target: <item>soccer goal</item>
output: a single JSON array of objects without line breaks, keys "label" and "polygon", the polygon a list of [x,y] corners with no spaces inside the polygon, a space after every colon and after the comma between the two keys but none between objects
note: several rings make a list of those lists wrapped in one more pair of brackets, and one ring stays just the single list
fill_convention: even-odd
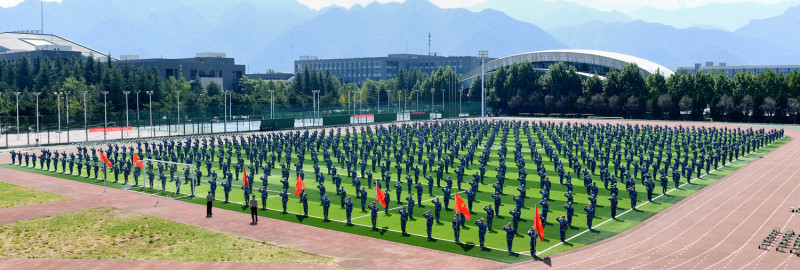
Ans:
[{"label": "soccer goal", "polygon": [[623,121],[626,120],[622,117],[615,117],[597,116],[588,116],[587,119],[590,120],[610,120]]}]

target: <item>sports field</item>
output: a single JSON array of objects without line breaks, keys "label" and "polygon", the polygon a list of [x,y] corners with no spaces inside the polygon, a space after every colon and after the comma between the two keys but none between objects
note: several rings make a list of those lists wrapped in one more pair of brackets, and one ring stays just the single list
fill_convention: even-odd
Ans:
[{"label": "sports field", "polygon": [[[331,199],[330,222],[323,221],[318,189],[314,180],[313,162],[307,158],[302,162],[309,201],[309,217],[302,217],[302,205],[293,194],[296,174],[290,169],[288,214],[282,214],[279,193],[281,175],[279,163],[285,158],[278,158],[269,180],[268,211],[259,213],[264,216],[420,246],[500,261],[511,262],[529,259],[529,238],[524,233],[531,228],[535,207],[541,198],[536,164],[531,155],[529,140],[536,142],[535,150],[542,158],[542,166],[552,183],[549,202],[550,208],[545,228],[545,241],[538,244],[539,257],[572,249],[607,238],[625,230],[693,193],[788,140],[784,138],[726,165],[717,170],[712,166],[707,176],[704,168],[700,178],[687,185],[685,176],[681,178],[681,187],[675,190],[670,176],[668,194],[661,197],[661,187],[657,185],[653,203],[646,203],[645,187],[640,182],[641,174],[635,179],[639,205],[635,211],[629,211],[630,205],[624,183],[620,183],[619,207],[616,220],[610,220],[608,190],[604,189],[599,170],[590,175],[599,187],[597,212],[594,221],[594,230],[587,232],[586,217],[582,208],[589,202],[581,178],[567,164],[568,156],[565,150],[558,154],[566,172],[572,174],[575,214],[572,227],[567,230],[568,243],[562,244],[558,241],[558,225],[554,218],[565,214],[565,187],[559,183],[559,177],[548,154],[547,147],[557,153],[556,144],[574,138],[576,144],[570,149],[587,149],[588,155],[593,155],[593,149],[624,152],[624,146],[629,148],[633,162],[639,162],[640,158],[633,154],[639,148],[645,159],[649,159],[644,142],[648,142],[656,154],[661,147],[677,156],[677,147],[683,148],[683,142],[727,138],[733,141],[744,137],[740,134],[729,134],[683,130],[667,130],[642,126],[642,131],[623,136],[621,130],[634,130],[613,125],[569,127],[546,124],[525,127],[515,122],[431,122],[388,129],[375,129],[371,131],[352,129],[348,137],[342,128],[340,140],[330,140],[340,146],[357,141],[362,148],[369,143],[377,151],[385,151],[392,163],[388,170],[391,176],[389,214],[378,213],[378,230],[371,230],[369,211],[361,211],[361,202],[355,196],[355,190],[346,174],[346,166],[331,157],[342,178],[342,185],[354,202],[353,225],[345,225],[345,211],[341,208],[330,175],[325,175],[327,194]],[[394,144],[399,149],[412,148],[414,141],[418,143],[416,150],[436,154],[438,145],[442,147],[442,158],[447,157],[450,149],[456,158],[465,155],[473,145],[476,157],[474,163],[465,168],[463,188],[468,189],[473,173],[477,172],[481,153],[488,149],[484,184],[480,185],[472,211],[472,217],[461,230],[461,244],[454,244],[452,225],[454,202],[450,200],[450,208],[442,211],[440,222],[433,225],[433,240],[427,239],[423,211],[434,209],[430,199],[442,195],[442,190],[434,185],[432,197],[428,195],[427,181],[421,174],[419,180],[424,188],[422,207],[416,207],[407,229],[410,235],[400,235],[400,219],[397,209],[406,203],[405,199],[398,204],[394,186],[397,180]],[[473,221],[486,215],[482,208],[492,202],[491,194],[494,190],[491,185],[497,181],[495,169],[500,163],[498,152],[503,145],[507,146],[507,168],[505,186],[499,213],[486,237],[487,250],[477,247],[478,233]],[[517,192],[519,174],[513,161],[516,150],[525,161],[524,170],[527,174],[527,194],[517,235],[514,241],[514,253],[506,252],[506,233],[499,228],[512,220],[508,212],[515,206],[512,198]],[[203,182],[195,191],[200,197],[188,197],[189,185],[182,185],[180,194],[174,195],[175,184],[167,182],[167,191],[158,194],[203,204],[209,186],[203,165]],[[224,196],[220,185],[217,189],[217,207],[244,211],[241,175],[235,180],[229,204],[219,202]],[[16,166],[10,166],[18,169],[102,185],[105,181],[57,172],[49,172]],[[124,188],[139,192],[154,193],[153,189],[127,186],[107,180],[108,187]],[[444,176],[453,178],[453,193],[458,193],[466,200],[463,190],[459,190],[456,183],[456,175],[452,166]],[[254,190],[262,186],[261,174],[247,171],[255,179]],[[375,200],[375,185],[367,189],[368,204]],[[602,138],[608,141],[608,145],[592,144],[590,138],[598,141]],[[406,183],[402,183],[403,188],[402,199],[409,194]],[[288,168],[299,160],[294,151]],[[320,170],[323,174],[328,170],[320,157]],[[245,168],[252,163],[243,151]],[[375,168],[375,179],[379,179],[380,167]],[[627,162],[623,154],[620,167],[625,167]],[[215,159],[212,169],[221,172]],[[157,176],[154,185],[160,188],[160,182]],[[279,145],[292,145],[288,139]],[[324,151],[323,146],[317,154],[321,157]],[[400,154],[401,159],[408,159],[407,155]],[[406,166],[401,162],[403,170],[404,178]],[[658,175],[654,174],[654,180],[658,184]],[[294,139],[301,138],[301,130]],[[609,162],[612,175],[614,165]],[[368,170],[373,169],[368,159]],[[260,194],[256,194],[261,207]],[[176,175],[182,175],[180,167]],[[453,166],[461,163],[456,159]],[[376,145],[387,146],[382,149]]]}]

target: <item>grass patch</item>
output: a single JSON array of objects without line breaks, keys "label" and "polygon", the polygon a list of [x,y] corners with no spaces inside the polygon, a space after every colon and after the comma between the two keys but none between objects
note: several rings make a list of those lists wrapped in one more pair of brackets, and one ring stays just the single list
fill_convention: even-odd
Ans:
[{"label": "grass patch", "polygon": [[[282,207],[277,193],[280,188],[280,170],[277,165],[269,177],[270,191],[267,201],[267,211],[259,211],[261,216],[418,246],[508,263],[512,263],[532,259],[528,254],[528,237],[520,234],[515,238],[513,250],[518,253],[506,253],[505,233],[500,228],[512,219],[508,213],[514,206],[511,196],[516,193],[516,186],[507,182],[506,190],[500,209],[501,216],[495,217],[493,229],[488,232],[485,243],[490,249],[477,248],[478,234],[473,222],[486,214],[482,209],[490,201],[491,184],[495,182],[494,169],[498,163],[494,153],[487,165],[486,184],[481,186],[472,210],[473,217],[461,231],[461,244],[454,244],[451,224],[454,204],[451,200],[450,210],[442,210],[441,222],[433,225],[433,240],[426,239],[425,219],[421,215],[426,210],[432,209],[431,199],[443,193],[434,186],[434,196],[428,196],[426,180],[420,179],[425,188],[421,207],[415,207],[413,217],[408,221],[407,230],[411,235],[401,235],[397,197],[393,186],[389,214],[378,212],[378,230],[372,230],[368,211],[361,212],[361,202],[355,198],[355,192],[349,178],[342,174],[343,186],[354,201],[353,226],[344,225],[345,212],[339,205],[339,198],[334,192],[335,187],[327,174],[325,185],[331,199],[330,222],[322,221],[322,208],[319,202],[319,192],[313,179],[312,163],[307,159],[304,164],[309,205],[309,217],[302,216],[302,206],[296,197],[290,196],[286,214],[279,213]],[[635,225],[774,149],[790,140],[786,137],[727,164],[681,188],[642,206],[637,207],[638,211],[619,216],[630,207],[626,191],[622,191],[619,203],[618,219],[596,227],[602,222],[609,219],[609,191],[604,189],[599,180],[598,209],[594,220],[595,231],[581,235],[564,245],[560,245],[558,239],[559,232],[554,218],[566,213],[562,206],[567,203],[564,197],[565,187],[559,184],[557,175],[546,157],[544,162],[548,170],[547,174],[553,182],[550,201],[550,211],[545,231],[546,241],[536,245],[539,252],[550,249],[538,255],[546,256],[591,244],[619,233]],[[528,174],[528,198],[524,205],[520,233],[524,233],[532,226],[533,210],[539,198],[539,182],[535,164],[529,161],[525,169]],[[586,230],[586,219],[582,209],[588,202],[581,179],[573,178],[576,209],[572,227],[566,232],[568,238]],[[236,178],[229,203],[223,203],[224,196],[221,187],[217,188],[215,207],[250,213],[243,205],[244,201],[240,178]],[[103,180],[36,169],[22,166],[0,165],[4,167],[99,185],[104,185]],[[109,178],[105,183],[110,188],[130,189],[149,194],[157,193],[163,196],[174,197],[175,191],[173,182],[167,182],[166,193],[147,188],[133,187],[114,182],[111,173]],[[190,197],[188,185],[183,185],[177,200],[205,204],[204,196],[209,188],[204,175],[202,186],[197,187],[196,194],[202,197]],[[642,185],[637,184],[640,205],[646,200],[646,194]],[[528,161],[530,152],[527,147],[527,141],[522,134],[522,152]],[[465,179],[469,180],[478,166],[473,164],[466,170]],[[517,179],[518,173],[512,169],[506,173],[506,179]],[[374,200],[375,188],[368,188],[368,204]],[[289,193],[293,191],[295,173],[291,171]],[[389,171],[393,176],[390,187],[397,181],[394,168]],[[256,188],[262,186],[258,173],[254,184]],[[339,162],[334,162],[341,175],[344,170]],[[456,177],[452,170],[444,176]],[[404,184],[403,198],[409,191]],[[160,190],[160,181],[156,180],[154,185]],[[655,195],[660,194],[660,186],[656,186]],[[454,183],[453,193],[459,192]],[[256,193],[261,207],[260,193]],[[591,177],[598,179],[599,172]],[[249,221],[249,217],[243,217],[243,221]],[[543,149],[536,149],[543,155]],[[670,177],[669,188],[673,185]],[[214,169],[219,170],[214,161]],[[681,183],[687,182],[683,177]]]},{"label": "grass patch", "polygon": [[71,198],[57,194],[47,192],[2,182],[0,182],[0,208],[3,208],[19,206],[45,203],[58,201],[69,200]]},{"label": "grass patch", "polygon": [[206,261],[301,263],[329,263],[331,258],[298,250],[242,238],[223,233],[109,207],[102,207],[48,217],[26,220],[0,226],[0,252],[4,257],[25,258],[142,260]]}]

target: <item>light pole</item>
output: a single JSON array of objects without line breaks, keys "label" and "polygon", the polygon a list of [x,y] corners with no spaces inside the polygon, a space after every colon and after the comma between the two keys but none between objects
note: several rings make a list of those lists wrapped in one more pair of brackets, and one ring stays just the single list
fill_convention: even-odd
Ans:
[{"label": "light pole", "polygon": [[317,107],[319,103],[319,94],[320,90],[312,90],[312,103],[313,109],[312,107],[313,117],[313,125],[316,125],[316,120],[318,116],[319,112],[318,113]]},{"label": "light pole", "polygon": [[397,112],[398,114],[401,113],[401,99],[400,101],[401,95],[401,91],[403,90],[399,89],[398,90],[398,107]]},{"label": "light pole", "polygon": [[[228,90],[228,104],[229,108],[228,109],[229,121],[232,121],[232,96],[233,92],[232,90]],[[238,127],[237,128],[238,130]]]},{"label": "light pole", "polygon": [[271,96],[271,119],[274,119],[274,94],[275,90],[267,90],[270,92]]},{"label": "light pole", "polygon": [[149,112],[150,124],[152,135],[152,137],[155,137],[155,132],[153,124],[152,109],[152,94],[155,92],[149,90],[145,92],[148,94],[149,98]]},{"label": "light pole", "polygon": [[431,91],[432,95],[431,96],[431,107],[429,111],[429,115],[432,115],[434,108],[434,102],[435,88],[432,88]]},{"label": "light pole", "polygon": [[36,97],[36,125],[37,141],[37,145],[39,141],[39,111],[38,107],[39,101],[39,97],[42,92],[33,92],[33,93]]},{"label": "light pole", "polygon": [[442,105],[441,114],[441,118],[443,118],[443,114],[445,107],[445,89],[441,89],[442,91]]},{"label": "light pole", "polygon": [[459,91],[459,113],[458,117],[461,117],[462,109],[462,105],[461,101],[463,93],[463,86]]},{"label": "light pole", "polygon": [[[180,96],[181,90],[178,90],[176,91],[177,95],[177,123],[179,126],[181,122],[180,115]],[[176,131],[177,133],[177,128]],[[185,134],[185,129],[184,132]]]},{"label": "light pole", "polygon": [[69,118],[69,95],[70,91],[65,91],[65,106],[66,120],[67,142],[71,141],[70,140]]},{"label": "light pole", "polygon": [[19,94],[20,96],[21,92],[13,92],[16,98],[16,122],[17,122],[16,126],[18,135],[18,138],[17,139],[19,140],[20,131],[19,130]]},{"label": "light pole", "polygon": [[377,108],[377,112],[380,113],[380,89],[376,89],[377,95],[377,103],[378,101]]},{"label": "light pole", "polygon": [[87,108],[86,95],[88,91],[82,91],[84,104],[84,114],[85,132],[86,140],[88,143],[88,127]]},{"label": "light pole", "polygon": [[488,58],[488,50],[479,50],[479,58],[481,58],[481,117],[485,117],[485,99],[486,101],[485,93],[485,89],[484,85],[485,85],[484,79],[485,67],[485,59]]},{"label": "light pole", "polygon": [[104,131],[103,129],[104,136],[104,140],[108,139],[107,138],[107,93],[108,95],[109,91],[103,91],[101,92],[104,96]]},{"label": "light pole", "polygon": [[224,127],[226,133],[227,114],[227,94],[226,90],[222,89],[221,91],[223,94],[223,114],[224,114],[223,119]]},{"label": "light pole", "polygon": [[141,137],[141,133],[140,126],[141,125],[140,120],[140,111],[139,98],[139,94],[140,90],[136,90],[135,92],[136,96],[137,116],[137,136],[140,137]]},{"label": "light pole", "polygon": [[416,89],[415,91],[416,97],[416,111],[419,111],[419,97],[420,89]]},{"label": "light pole", "polygon": [[57,110],[58,124],[59,142],[60,142],[61,125],[60,110],[60,97],[62,93],[63,92],[54,92],[55,95],[56,93],[57,99]]},{"label": "light pole", "polygon": [[129,123],[129,115],[128,110],[129,112],[128,99],[128,93],[129,95],[131,91],[123,91],[123,93],[125,96],[125,100],[126,108],[125,113],[126,111],[126,125],[120,130],[124,130],[126,126],[127,127],[130,126]]}]

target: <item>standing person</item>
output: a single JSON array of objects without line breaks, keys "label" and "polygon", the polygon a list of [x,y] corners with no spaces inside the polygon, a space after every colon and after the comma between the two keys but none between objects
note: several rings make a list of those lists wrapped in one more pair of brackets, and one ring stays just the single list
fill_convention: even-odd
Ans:
[{"label": "standing person", "polygon": [[516,232],[515,228],[512,225],[510,221],[506,226],[503,227],[503,230],[507,233],[506,237],[508,250],[509,253],[513,252],[512,250],[513,242]]},{"label": "standing person", "polygon": [[376,226],[377,222],[377,214],[379,210],[379,206],[378,208],[375,201],[374,201],[367,207],[370,209],[371,215],[372,229],[375,230],[378,228]]},{"label": "standing person", "polygon": [[282,207],[282,213],[287,213],[287,208],[288,198],[288,194],[286,189],[285,189],[278,195],[281,197]]},{"label": "standing person", "polygon": [[353,203],[351,199],[352,198],[348,196],[345,201],[345,206],[347,222],[347,225],[352,225],[351,220],[352,213],[353,209]]},{"label": "standing person", "polygon": [[455,214],[452,222],[452,226],[454,233],[455,242],[458,244],[460,244],[459,237],[460,236],[461,220],[459,216],[459,214]]},{"label": "standing person", "polygon": [[408,234],[406,232],[406,224],[409,218],[409,214],[407,210],[406,211],[406,206],[402,206],[401,209],[398,210],[399,215],[400,213],[401,228],[402,234],[404,235]]},{"label": "standing person", "polygon": [[330,205],[330,200],[327,195],[328,194],[324,194],[321,198],[321,202],[323,209],[324,222],[325,221],[329,221],[328,216],[328,212]]},{"label": "standing person", "polygon": [[301,203],[302,203],[304,214],[304,216],[308,217],[308,202],[307,193],[303,193],[300,198]]},{"label": "standing person", "polygon": [[486,210],[487,228],[488,230],[492,230],[492,226],[494,215],[494,211],[491,203],[484,207],[485,212]]},{"label": "standing person", "polygon": [[432,227],[434,220],[434,218],[432,214],[431,215],[431,210],[427,210],[423,215],[423,216],[426,220],[426,226],[428,239],[432,239],[431,235],[432,233]]},{"label": "standing person", "polygon": [[556,219],[556,221],[560,224],[559,225],[560,238],[561,242],[565,242],[566,231],[567,231],[569,224],[564,215],[563,215]]},{"label": "standing person", "polygon": [[483,217],[481,217],[480,220],[476,221],[475,223],[479,230],[478,233],[479,239],[479,243],[481,248],[485,248],[484,241],[485,243],[485,235],[487,231],[487,226],[485,222]]},{"label": "standing person", "polygon": [[586,212],[587,226],[590,231],[592,228],[592,222],[595,215],[595,211],[594,206],[593,208],[591,204],[588,205],[584,207],[584,209]]},{"label": "standing person", "polygon": [[252,195],[252,199],[249,202],[249,203],[251,214],[252,223],[255,224],[257,224],[258,220],[257,209],[258,203],[255,197],[255,195]]},{"label": "standing person", "polygon": [[538,233],[535,227],[536,226],[532,226],[530,230],[526,233],[530,238],[530,253],[532,257],[536,257],[536,241],[538,237],[539,239]]},{"label": "standing person", "polygon": [[214,214],[212,214],[212,210],[213,202],[214,198],[211,191],[209,191],[207,197],[206,195],[207,207],[207,217],[210,217]]}]

